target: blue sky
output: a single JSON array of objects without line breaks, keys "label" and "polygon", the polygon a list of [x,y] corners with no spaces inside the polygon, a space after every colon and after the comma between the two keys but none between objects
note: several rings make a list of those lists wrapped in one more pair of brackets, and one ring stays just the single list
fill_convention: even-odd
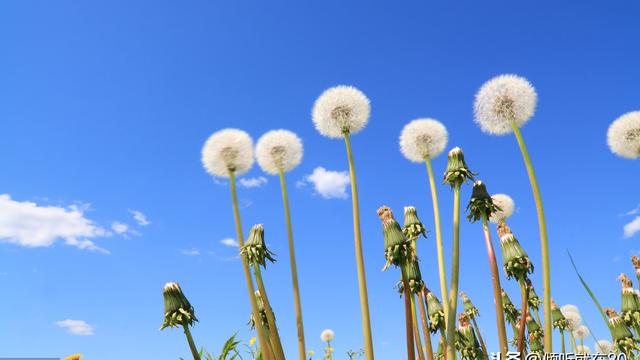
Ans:
[{"label": "blue sky", "polygon": [[[237,249],[220,242],[234,236],[228,188],[215,182],[200,166],[200,147],[212,132],[227,127],[243,128],[256,138],[270,129],[285,128],[297,132],[306,144],[303,163],[288,175],[299,266],[308,349],[321,350],[319,334],[325,327],[336,330],[335,350],[339,354],[362,345],[349,198],[326,199],[315,191],[312,183],[295,187],[319,166],[331,171],[348,170],[342,142],[321,137],[313,128],[309,114],[314,100],[325,88],[343,83],[357,86],[372,99],[372,116],[366,129],[353,137],[361,200],[363,239],[377,358],[395,360],[404,356],[402,302],[393,289],[397,271],[379,272],[384,263],[381,229],[374,210],[384,203],[399,212],[404,205],[414,205],[430,230],[433,225],[425,168],[404,160],[396,145],[401,128],[411,119],[429,116],[443,121],[450,133],[449,147],[462,146],[470,167],[487,183],[490,192],[510,193],[518,206],[510,224],[537,266],[534,282],[541,294],[539,241],[533,199],[515,138],[484,135],[473,122],[472,97],[483,82],[500,73],[516,73],[528,78],[539,92],[539,106],[533,119],[523,129],[536,167],[546,207],[550,237],[553,296],[559,304],[576,303],[598,337],[608,334],[597,313],[572,271],[564,250],[570,249],[582,271],[604,305],[619,307],[619,286],[615,278],[622,271],[633,273],[628,257],[640,250],[640,232],[623,239],[623,226],[639,215],[624,215],[640,205],[638,162],[615,157],[606,147],[605,134],[609,123],[625,112],[638,109],[640,4],[629,2],[459,2],[455,4],[344,2],[74,1],[4,1],[0,3],[0,189],[2,208],[0,255],[1,356],[61,356],[80,351],[93,360],[121,358],[172,359],[188,355],[185,339],[179,330],[157,331],[162,321],[162,285],[167,281],[179,281],[201,320],[192,331],[197,343],[217,352],[226,338],[237,331],[245,341],[251,336],[246,326],[249,310]],[[265,223],[267,241],[281,260],[264,272],[289,357],[295,356],[295,330],[283,214],[277,180],[254,167],[245,179],[266,178],[258,186],[240,188],[245,233],[252,223]],[[491,349],[497,349],[488,265],[480,225],[462,224],[461,287],[481,309],[480,325]],[[434,235],[419,243],[423,274],[430,287],[438,290]],[[451,233],[451,192],[444,185],[439,188],[448,253]],[[447,161],[443,155],[433,162],[437,173],[442,173]],[[142,212],[149,223],[134,219],[132,211]],[[518,300],[515,283],[504,285]],[[470,195],[469,186],[462,191],[465,203]]]}]

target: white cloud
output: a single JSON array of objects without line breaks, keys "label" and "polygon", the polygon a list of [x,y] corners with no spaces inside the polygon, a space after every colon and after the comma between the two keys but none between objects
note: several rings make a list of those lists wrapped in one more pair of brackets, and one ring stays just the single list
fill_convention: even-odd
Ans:
[{"label": "white cloud", "polygon": [[[335,171],[327,170],[322,167],[316,167],[312,173],[303,179],[307,182],[312,183],[316,192],[326,199],[337,198],[342,199],[346,199],[348,196],[345,188],[350,184],[350,180],[348,172],[344,171]],[[298,187],[305,186],[301,184],[297,184]]]},{"label": "white cloud", "polygon": [[261,176],[257,177],[249,178],[243,178],[239,179],[239,185],[246,188],[251,188],[260,187],[264,185],[268,182],[268,178]]},{"label": "white cloud", "polygon": [[233,247],[239,247],[239,246],[238,242],[234,239],[230,238],[226,238],[222,240],[221,239],[220,243],[226,246]]},{"label": "white cloud", "polygon": [[129,210],[136,222],[141,226],[146,226],[150,224],[151,223],[148,219],[146,215],[140,211],[136,210]]},{"label": "white cloud", "polygon": [[65,320],[56,321],[56,325],[62,328],[67,329],[67,332],[73,335],[83,336],[87,336],[94,335],[94,327],[82,320],[77,320],[67,319]]},{"label": "white cloud", "polygon": [[115,221],[117,222],[113,222],[111,228],[115,233],[120,234],[124,234],[128,232],[129,231],[129,227],[127,224],[119,222]]},{"label": "white cloud", "polygon": [[91,220],[86,218],[83,212],[89,207],[74,205],[67,208],[58,206],[41,206],[33,202],[26,201],[22,202],[12,200],[8,194],[1,194],[0,199],[0,241],[6,242],[29,248],[42,247],[48,247],[52,245],[58,240],[63,240],[66,244],[83,249],[108,253],[110,252],[99,247],[90,239],[108,236],[109,232]]},{"label": "white cloud", "polygon": [[189,256],[196,256],[200,255],[200,250],[195,248],[190,248],[192,249],[181,249],[180,252],[182,255]]},{"label": "white cloud", "polygon": [[629,238],[636,234],[636,233],[640,232],[640,216],[636,216],[635,219],[625,225],[624,226],[623,231],[624,229],[624,238]]}]

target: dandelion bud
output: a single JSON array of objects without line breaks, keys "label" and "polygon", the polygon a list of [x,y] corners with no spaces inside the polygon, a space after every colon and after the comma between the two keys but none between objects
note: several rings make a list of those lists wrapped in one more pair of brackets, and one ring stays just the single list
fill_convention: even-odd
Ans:
[{"label": "dandelion bud", "polygon": [[625,114],[616,119],[610,126],[607,133],[607,142],[612,152],[619,156],[631,159],[634,159],[640,157],[640,111],[634,111]]},{"label": "dandelion bud", "polygon": [[417,259],[408,259],[405,264],[405,270],[410,292],[414,294],[417,294],[421,292],[424,286],[424,283],[422,279],[418,261]]},{"label": "dandelion bud", "polygon": [[172,282],[168,282],[163,289],[164,307],[164,320],[160,330],[162,330],[168,327],[192,326],[194,321],[198,321],[195,315],[193,307],[183,293],[178,283]]},{"label": "dandelion bud", "polygon": [[533,317],[532,317],[529,312],[526,317],[526,325],[529,337],[533,336],[537,338],[542,338],[543,336],[543,331],[541,327]]},{"label": "dandelion bud", "polygon": [[435,333],[439,330],[444,330],[445,323],[444,314],[444,310],[442,305],[439,300],[430,290],[425,287],[424,292],[426,295],[427,306],[429,315],[429,325],[431,333]]},{"label": "dandelion bud", "polygon": [[466,313],[459,313],[459,322],[460,326],[458,330],[458,336],[456,340],[456,347],[461,355],[462,359],[474,360],[479,359],[482,351],[474,330],[470,325],[470,320]]},{"label": "dandelion bud", "polygon": [[479,311],[477,308],[471,301],[467,294],[463,292],[460,292],[460,296],[463,302],[463,308],[464,312],[469,318],[470,319],[474,319],[474,318],[479,316]]},{"label": "dandelion bud", "polygon": [[448,134],[445,126],[436,120],[427,118],[414,120],[407,124],[403,129],[400,136],[400,148],[403,155],[412,162],[423,162],[428,159],[432,159],[439,155],[445,148],[448,140]]},{"label": "dandelion bud", "polygon": [[512,215],[515,209],[515,204],[512,198],[505,194],[496,194],[492,196],[493,204],[499,209],[491,214],[490,221],[497,224],[500,222],[504,222],[509,217]]},{"label": "dandelion bud", "polygon": [[212,134],[205,143],[202,150],[202,162],[207,172],[213,175],[223,177],[229,177],[232,175],[240,175],[248,171],[253,164],[253,142],[250,136],[246,132],[236,129],[225,129]]},{"label": "dandelion bud", "polygon": [[[544,355],[544,349],[540,338],[535,336],[536,335],[529,335],[529,337],[530,353],[535,354],[537,355],[537,359],[543,359]],[[535,360],[536,358],[529,355],[526,357],[531,359],[529,360]]]},{"label": "dandelion bud", "polygon": [[273,263],[276,259],[272,256],[276,255],[268,249],[264,240],[264,228],[262,224],[257,224],[252,227],[246,242],[240,250],[241,256],[246,257],[248,264],[257,264],[266,267],[266,259]]},{"label": "dandelion bud", "polygon": [[332,138],[339,138],[346,134],[353,134],[359,131],[365,126],[368,121],[370,112],[370,106],[369,99],[359,90],[351,86],[337,86],[328,89],[321,94],[315,103],[312,112],[313,121],[317,130],[323,135]]},{"label": "dandelion bud", "polygon": [[[261,324],[265,329],[269,329],[269,323],[264,305],[264,301],[259,290],[256,290],[254,294],[258,310],[261,320]],[[254,317],[252,313],[249,321],[250,329],[254,330],[256,325]]]},{"label": "dandelion bud", "polygon": [[627,354],[631,351],[640,350],[640,346],[638,346],[638,340],[634,339],[633,335],[623,319],[619,317],[615,310],[609,308],[605,308],[604,311],[609,319],[608,324],[610,330],[615,344],[620,351]]},{"label": "dandelion bud", "polygon": [[530,308],[533,309],[537,310],[542,302],[542,301],[537,294],[532,284],[530,279],[526,279],[526,282],[528,290],[528,303]]},{"label": "dandelion bud", "polygon": [[504,289],[501,290],[501,295],[503,307],[503,310],[505,314],[506,319],[509,323],[513,325],[518,323],[518,319],[520,316],[520,311],[517,309]]},{"label": "dandelion bud", "polygon": [[493,202],[492,198],[487,191],[485,184],[481,181],[476,181],[473,186],[472,196],[466,210],[469,213],[467,217],[469,221],[474,222],[480,220],[485,221],[490,218],[492,214],[500,210]]},{"label": "dandelion bud", "polygon": [[622,285],[621,298],[621,315],[627,325],[633,327],[640,325],[640,305],[637,294],[633,288],[632,280],[624,274],[621,274],[618,278]]},{"label": "dandelion bud", "polygon": [[385,206],[383,206],[378,209],[378,215],[382,221],[385,251],[385,258],[387,261],[382,270],[386,270],[390,265],[399,266],[408,259],[414,257],[413,249],[410,242],[404,235],[400,226],[394,218],[391,209]]},{"label": "dandelion bud", "polygon": [[500,237],[500,243],[502,251],[504,268],[507,278],[515,278],[519,281],[524,281],[529,273],[533,273],[533,265],[524,249],[521,246],[518,240],[512,233],[509,227],[503,222],[498,225],[498,233]]},{"label": "dandelion bud", "polygon": [[567,330],[568,326],[567,320],[565,317],[557,306],[555,302],[554,303],[552,299],[551,306],[552,312],[553,326],[561,331]]},{"label": "dandelion bud", "polygon": [[297,166],[301,161],[303,153],[303,149],[302,142],[296,134],[287,130],[273,130],[264,134],[258,141],[256,147],[256,156],[258,163],[263,170],[269,174],[276,175],[281,171],[286,172],[291,170]]},{"label": "dandelion bud", "polygon": [[467,180],[473,181],[475,174],[469,170],[465,161],[463,151],[458,147],[456,147],[448,153],[448,162],[446,170],[444,176],[444,182],[449,184],[453,187],[461,184]]},{"label": "dandelion bud", "polygon": [[411,206],[404,207],[404,226],[402,230],[405,235],[408,239],[415,240],[421,235],[426,238],[426,229],[418,217],[417,212],[415,207]]}]

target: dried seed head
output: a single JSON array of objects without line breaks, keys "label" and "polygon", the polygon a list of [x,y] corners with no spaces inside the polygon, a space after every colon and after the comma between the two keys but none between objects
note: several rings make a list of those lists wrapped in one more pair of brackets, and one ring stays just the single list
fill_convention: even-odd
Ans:
[{"label": "dried seed head", "polygon": [[634,159],[640,157],[640,111],[634,111],[625,114],[616,119],[610,126],[607,133],[607,141],[611,151],[617,155],[625,158]]},{"label": "dried seed head", "polygon": [[202,162],[207,172],[213,175],[221,177],[230,177],[231,174],[240,175],[248,171],[253,164],[253,143],[251,137],[244,131],[236,129],[225,129],[212,134],[205,143],[202,150]]},{"label": "dried seed head", "polygon": [[303,153],[303,147],[302,142],[296,134],[287,130],[273,130],[264,134],[258,141],[256,147],[256,156],[258,163],[263,170],[270,174],[276,175],[281,171],[286,172],[291,170],[297,166],[301,161]]},{"label": "dried seed head", "polygon": [[353,134],[358,132],[365,126],[368,121],[370,112],[370,106],[369,99],[359,90],[354,87],[348,86],[337,86],[328,89],[319,96],[314,105],[312,112],[313,121],[317,130],[323,135],[332,138],[339,138],[346,134]]},{"label": "dried seed head", "polygon": [[399,142],[402,154],[409,160],[415,162],[423,162],[427,159],[433,159],[443,151],[447,144],[448,138],[448,134],[444,125],[435,119],[426,118],[413,120],[404,127],[401,133]]}]

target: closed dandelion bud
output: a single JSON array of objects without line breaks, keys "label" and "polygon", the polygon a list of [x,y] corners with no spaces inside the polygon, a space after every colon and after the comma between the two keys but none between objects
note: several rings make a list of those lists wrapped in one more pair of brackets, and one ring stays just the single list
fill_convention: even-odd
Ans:
[{"label": "closed dandelion bud", "polygon": [[538,338],[542,338],[543,336],[543,331],[541,327],[533,317],[529,314],[527,314],[526,321],[527,330],[530,337],[534,336]]},{"label": "closed dandelion bud", "polygon": [[479,311],[476,306],[472,303],[469,297],[464,292],[460,292],[460,296],[463,302],[463,309],[465,314],[471,319],[475,318],[475,317],[479,316]]},{"label": "closed dandelion bud", "polygon": [[408,239],[413,240],[417,239],[421,235],[426,238],[426,229],[425,227],[418,217],[415,207],[408,206],[404,208],[404,226],[402,230],[404,234]]},{"label": "closed dandelion bud", "polygon": [[462,358],[472,360],[480,358],[482,351],[474,330],[470,325],[470,320],[466,313],[461,313],[459,316],[459,322],[460,326],[458,330],[458,337],[456,343],[456,347],[460,352]]},{"label": "closed dandelion bud", "polygon": [[385,258],[387,261],[382,270],[386,270],[391,265],[399,266],[408,259],[412,259],[414,256],[414,252],[410,242],[403,233],[398,223],[394,218],[390,207],[383,206],[378,209],[378,215],[382,221],[385,251]]},{"label": "closed dandelion bud", "polygon": [[453,187],[461,184],[467,180],[473,181],[475,174],[470,171],[465,161],[463,151],[458,147],[456,147],[448,153],[448,162],[446,170],[444,176],[444,182],[449,184]]},{"label": "closed dandelion bud", "polygon": [[501,294],[502,301],[503,305],[503,310],[505,314],[506,319],[509,323],[513,325],[518,323],[518,319],[520,315],[520,311],[517,309],[504,289],[502,289]]},{"label": "closed dandelion bud", "polygon": [[633,338],[633,335],[625,323],[623,319],[619,317],[615,310],[609,308],[603,309],[609,318],[608,325],[612,335],[614,342],[619,350],[627,355],[631,351],[640,350],[640,346],[638,346],[638,340]]},{"label": "closed dandelion bud", "polygon": [[241,255],[247,259],[250,264],[257,264],[266,267],[266,259],[273,263],[276,259],[272,256],[276,255],[268,249],[264,240],[264,228],[262,224],[257,224],[252,227],[246,242],[240,251]]},{"label": "closed dandelion bud", "polygon": [[409,259],[405,264],[405,270],[407,278],[407,281],[409,285],[409,289],[412,293],[417,294],[421,292],[424,287],[424,283],[422,279],[418,261],[417,259]]},{"label": "closed dandelion bud", "polygon": [[439,330],[444,329],[445,322],[444,321],[444,310],[442,305],[437,297],[429,290],[425,288],[426,295],[427,305],[429,316],[429,325],[431,333],[435,333]]},{"label": "closed dandelion bud", "polygon": [[566,330],[568,328],[568,324],[567,320],[558,307],[555,302],[554,303],[552,299],[551,305],[553,324],[554,328],[556,328],[562,331]]},{"label": "closed dandelion bud", "polygon": [[622,285],[621,298],[622,301],[621,312],[622,317],[627,325],[631,327],[635,326],[640,325],[640,305],[638,301],[638,297],[633,287],[631,279],[624,274],[621,274],[618,278]]},{"label": "closed dandelion bud", "polygon": [[530,308],[535,309],[537,310],[542,302],[542,301],[537,294],[532,284],[530,279],[527,279],[526,281],[528,289],[528,304]]},{"label": "closed dandelion bud", "polygon": [[[269,324],[264,305],[264,302],[259,291],[255,291],[254,295],[255,295],[258,311],[260,315],[261,321],[261,325],[265,327],[267,329],[269,328]],[[253,316],[253,314],[252,313],[250,319],[249,323],[252,330],[255,329],[255,320]]]},{"label": "closed dandelion bud", "polygon": [[[531,353],[535,353],[538,357],[538,359],[542,359],[544,356],[544,349],[540,338],[533,335],[529,335],[530,354]],[[536,359],[535,357],[531,357],[527,356],[528,360],[532,360]]]},{"label": "closed dandelion bud", "polygon": [[503,222],[498,225],[498,234],[500,237],[500,243],[502,251],[504,268],[507,278],[515,278],[519,281],[524,281],[529,273],[533,273],[533,265],[524,249],[522,247],[516,237],[512,233],[509,227]]},{"label": "closed dandelion bud", "polygon": [[168,327],[188,326],[192,326],[193,322],[198,321],[195,315],[193,307],[183,293],[178,283],[172,282],[168,282],[163,289],[164,305],[164,320],[160,330],[162,330]]},{"label": "closed dandelion bud", "polygon": [[485,220],[491,218],[492,214],[500,210],[494,203],[492,198],[489,194],[484,183],[481,181],[476,181],[473,186],[473,189],[471,199],[466,209],[468,213],[467,217],[469,221],[474,222],[480,220]]}]

